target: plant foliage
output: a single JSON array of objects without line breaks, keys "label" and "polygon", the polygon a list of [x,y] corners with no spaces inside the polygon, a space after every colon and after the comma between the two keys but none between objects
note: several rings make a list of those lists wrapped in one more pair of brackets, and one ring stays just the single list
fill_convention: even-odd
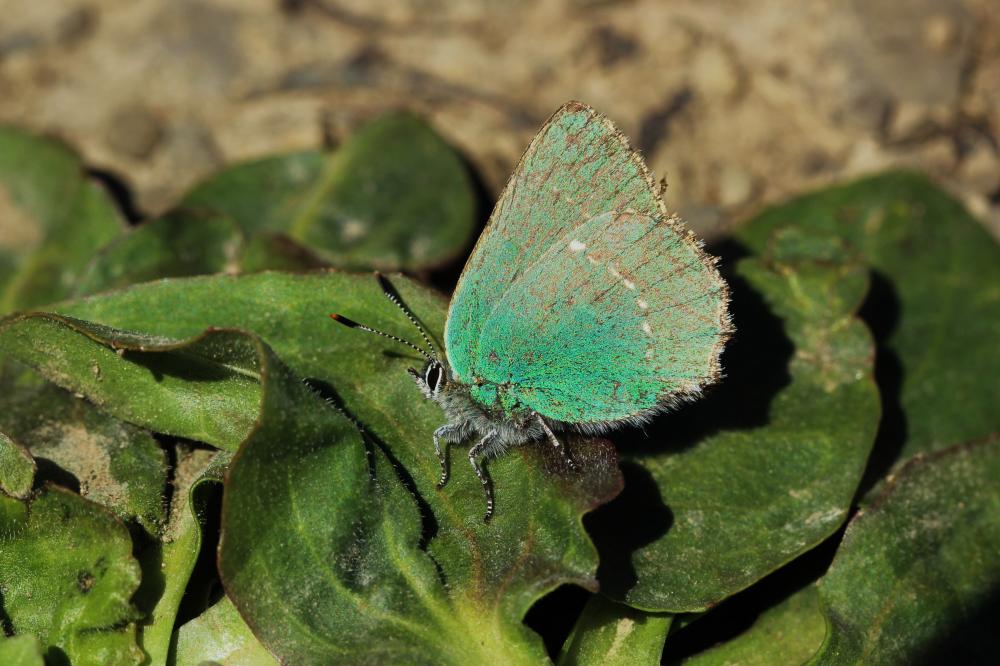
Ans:
[{"label": "plant foliage", "polygon": [[[334,326],[326,316],[333,311],[416,342],[417,335],[366,269],[422,271],[463,256],[474,228],[475,195],[460,158],[423,122],[409,115],[379,118],[337,149],[278,156],[224,170],[197,187],[165,215],[130,229],[70,149],[7,127],[0,134],[0,467],[0,662],[7,664],[443,664],[561,664],[877,663],[991,654],[988,616],[1000,597],[1000,414],[996,378],[1000,373],[1000,250],[958,203],[920,175],[895,171],[815,193],[762,212],[717,246],[732,293],[737,337],[722,357],[727,378],[703,400],[611,441],[578,437],[568,443],[581,469],[572,471],[545,447],[529,446],[489,463],[499,505],[493,523],[483,524],[481,487],[455,447],[451,482],[440,490],[431,434],[444,418],[415,388],[405,370],[422,360],[389,340]],[[391,282],[419,319],[440,339],[448,301],[415,279],[395,274]],[[566,583],[591,591],[586,608],[561,607],[575,623],[568,638],[528,612]],[[745,617],[737,633],[720,626],[731,617]],[[791,587],[773,581],[805,570]]]}]

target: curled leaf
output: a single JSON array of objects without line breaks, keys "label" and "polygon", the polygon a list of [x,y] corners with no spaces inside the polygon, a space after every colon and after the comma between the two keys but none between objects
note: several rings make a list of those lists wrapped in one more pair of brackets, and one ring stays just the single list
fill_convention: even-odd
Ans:
[{"label": "curled leaf", "polygon": [[[582,526],[582,515],[618,492],[620,484],[613,451],[607,442],[584,440],[568,442],[583,471],[575,475],[563,469],[545,446],[529,446],[489,463],[497,491],[498,511],[491,525],[482,523],[483,490],[471,470],[456,461],[449,487],[437,491],[438,464],[430,436],[444,418],[437,406],[422,399],[405,370],[415,361],[393,342],[333,325],[326,314],[337,309],[379,328],[413,337],[417,335],[371,277],[329,273],[298,275],[265,273],[238,277],[219,276],[149,283],[60,306],[64,314],[14,318],[0,325],[0,347],[34,362],[46,374],[130,420],[229,448],[246,439],[244,464],[281,457],[288,464],[233,468],[231,486],[240,478],[253,478],[273,489],[274,506],[287,512],[294,506],[308,521],[301,538],[345,529],[329,519],[332,489],[322,467],[308,468],[288,452],[321,444],[330,475],[338,455],[349,456],[351,474],[367,474],[359,445],[332,446],[337,440],[295,443],[296,429],[281,433],[259,419],[268,381],[261,368],[261,342],[236,332],[201,333],[210,326],[237,328],[260,335],[288,367],[306,413],[298,421],[303,429],[316,418],[328,419],[337,413],[300,383],[301,377],[359,421],[393,461],[386,469],[402,475],[406,502],[415,496],[419,510],[406,508],[398,489],[392,491],[392,509],[378,509],[406,538],[407,557],[431,563],[448,608],[467,624],[462,634],[504,643],[511,654],[542,654],[541,642],[520,621],[538,598],[566,581],[594,588],[597,554]],[[394,281],[405,300],[433,331],[440,331],[444,316],[442,299],[404,279]],[[88,360],[101,361],[106,384],[88,380]],[[288,635],[301,618],[292,616],[272,621]],[[384,558],[382,539],[368,543],[373,557]],[[304,481],[288,485],[288,469],[301,470]],[[291,493],[315,493],[306,509]],[[272,537],[255,545],[282,545],[277,527]],[[30,341],[38,338],[45,350],[60,349],[60,353],[38,353]],[[359,489],[357,501],[382,502],[378,495],[368,496]],[[242,594],[233,594],[239,608],[251,617]],[[239,533],[231,512],[226,534]],[[321,581],[330,577],[315,568],[311,574]],[[121,357],[111,347],[126,349]],[[260,530],[259,521],[246,527]]]},{"label": "curled leaf", "polygon": [[221,666],[277,666],[278,662],[258,641],[228,598],[224,597],[202,614],[181,626],[177,633],[175,664],[199,664],[208,661]]},{"label": "curled leaf", "polygon": [[557,666],[595,666],[602,665],[657,666],[661,661],[664,644],[674,616],[667,614],[650,614],[612,601],[601,595],[595,595],[589,601],[562,649]]}]

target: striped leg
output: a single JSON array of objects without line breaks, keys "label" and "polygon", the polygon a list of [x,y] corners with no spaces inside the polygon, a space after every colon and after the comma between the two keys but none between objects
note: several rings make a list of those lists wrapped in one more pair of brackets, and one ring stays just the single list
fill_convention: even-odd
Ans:
[{"label": "striped leg", "polygon": [[[456,441],[456,429],[454,424],[447,424],[438,428],[434,431],[433,438],[435,450],[441,466],[441,472],[437,486],[439,489],[443,488],[449,479],[448,454],[447,444],[452,443]],[[441,447],[442,439],[446,443],[445,449]]]},{"label": "striped leg", "polygon": [[469,460],[476,474],[483,486],[487,502],[487,507],[483,522],[489,522],[494,512],[494,500],[492,484],[491,480],[486,472],[482,468],[476,459],[487,447],[496,435],[496,432],[491,432],[485,436],[474,446],[469,450]]},{"label": "striped leg", "polygon": [[578,467],[569,454],[565,446],[559,440],[542,417],[536,413],[536,418],[543,429],[549,441],[562,458],[570,470],[574,472],[578,471]]}]

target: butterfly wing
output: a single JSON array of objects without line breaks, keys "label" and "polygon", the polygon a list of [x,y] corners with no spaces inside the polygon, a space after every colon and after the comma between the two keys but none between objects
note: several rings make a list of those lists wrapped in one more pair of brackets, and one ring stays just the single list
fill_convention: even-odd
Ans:
[{"label": "butterfly wing", "polygon": [[569,102],[550,119],[530,145],[505,190],[462,275],[452,301],[446,328],[446,344],[451,367],[462,382],[505,385],[506,401],[520,404],[551,418],[576,423],[598,423],[628,418],[696,392],[719,375],[718,357],[729,330],[726,288],[711,260],[678,222],[669,218],[644,164],[614,125],[585,105]]}]

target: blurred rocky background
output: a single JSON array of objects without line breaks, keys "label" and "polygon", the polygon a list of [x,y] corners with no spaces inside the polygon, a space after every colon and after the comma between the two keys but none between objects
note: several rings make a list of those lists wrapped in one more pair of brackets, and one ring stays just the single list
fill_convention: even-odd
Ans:
[{"label": "blurred rocky background", "polygon": [[893,165],[919,167],[947,185],[1000,237],[1000,2],[989,0],[69,0],[0,0],[0,120],[62,137],[82,151],[90,165],[129,186],[137,210],[155,215],[193,183],[225,163],[337,141],[372,116],[391,108],[409,108],[427,116],[440,133],[465,153],[491,197],[499,191],[531,136],[550,113],[569,98],[588,102],[617,121],[668,184],[667,201],[703,233],[716,234],[758,207],[813,187]]}]

